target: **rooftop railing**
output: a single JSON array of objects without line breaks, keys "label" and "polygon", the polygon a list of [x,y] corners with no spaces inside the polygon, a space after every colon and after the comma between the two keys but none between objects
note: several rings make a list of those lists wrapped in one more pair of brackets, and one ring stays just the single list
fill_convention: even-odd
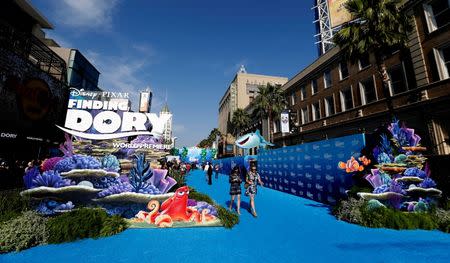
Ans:
[{"label": "rooftop railing", "polygon": [[3,21],[0,21],[0,47],[9,50],[31,62],[43,71],[64,83],[66,82],[66,65],[64,60],[62,59],[41,41],[36,37],[30,33],[24,32],[17,29]]}]

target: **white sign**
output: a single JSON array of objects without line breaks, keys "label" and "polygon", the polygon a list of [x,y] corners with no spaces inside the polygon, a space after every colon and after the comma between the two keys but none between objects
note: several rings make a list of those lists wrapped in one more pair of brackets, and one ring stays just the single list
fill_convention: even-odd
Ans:
[{"label": "white sign", "polygon": [[[151,135],[160,138],[164,131],[164,127],[170,116],[166,115],[158,116],[152,113],[129,112],[128,100],[124,99],[120,100],[95,100],[96,96],[93,94],[84,94],[76,93],[72,90],[68,104],[68,108],[64,127],[55,125],[65,132],[81,138],[96,140],[101,140],[140,135]],[[127,96],[127,94],[119,94],[107,92],[102,92],[102,96],[110,97],[114,95],[114,97]],[[94,116],[91,110],[101,111]],[[95,129],[95,133],[86,132],[92,128]]]},{"label": "white sign", "polygon": [[284,133],[288,133],[290,132],[289,121],[289,113],[287,112],[282,112],[281,115],[281,119],[280,117],[281,123],[281,132]]}]

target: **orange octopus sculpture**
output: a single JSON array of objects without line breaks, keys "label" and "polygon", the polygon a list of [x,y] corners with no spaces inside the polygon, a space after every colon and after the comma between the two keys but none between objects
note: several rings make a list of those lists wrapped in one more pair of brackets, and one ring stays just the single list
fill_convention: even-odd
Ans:
[{"label": "orange octopus sculpture", "polygon": [[136,216],[135,220],[139,222],[146,222],[150,224],[154,224],[160,227],[172,227],[174,221],[189,222],[204,223],[215,219],[215,216],[209,214],[209,210],[205,209],[200,213],[193,207],[188,207],[187,205],[188,201],[189,189],[186,185],[176,190],[174,196],[163,202],[161,207],[159,201],[155,200],[150,201],[147,206],[150,212],[140,211]]}]

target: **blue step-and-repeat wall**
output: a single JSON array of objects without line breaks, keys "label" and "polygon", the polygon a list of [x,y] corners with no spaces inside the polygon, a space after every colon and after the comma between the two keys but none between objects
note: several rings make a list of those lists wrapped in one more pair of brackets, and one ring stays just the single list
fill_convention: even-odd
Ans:
[{"label": "blue step-and-repeat wall", "polygon": [[265,186],[276,190],[311,199],[324,203],[334,204],[336,200],[345,195],[345,191],[349,189],[352,185],[352,180],[351,176],[338,168],[338,162],[347,160],[352,156],[359,156],[360,151],[365,147],[365,138],[363,134],[358,134],[349,136],[292,146],[271,150],[260,150],[258,157],[258,170],[265,184]]}]

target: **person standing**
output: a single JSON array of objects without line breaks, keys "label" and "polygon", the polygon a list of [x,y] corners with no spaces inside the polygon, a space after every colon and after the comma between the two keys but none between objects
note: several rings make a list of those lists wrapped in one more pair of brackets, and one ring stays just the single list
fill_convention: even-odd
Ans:
[{"label": "person standing", "polygon": [[208,165],[207,171],[208,183],[210,185],[212,185],[212,176],[213,170],[212,165]]},{"label": "person standing", "polygon": [[236,210],[239,215],[240,215],[240,210],[241,186],[242,180],[240,177],[240,173],[238,167],[234,167],[229,177],[230,189],[231,200],[230,202],[229,209],[231,212],[235,197],[237,197],[237,201]]},{"label": "person standing", "polygon": [[218,179],[219,169],[220,171],[220,167],[217,163],[214,167],[215,175],[215,179]]},{"label": "person standing", "polygon": [[255,207],[255,197],[257,193],[257,187],[258,181],[261,186],[263,186],[263,182],[261,180],[260,176],[257,171],[256,166],[253,165],[250,169],[250,170],[247,174],[246,179],[246,183],[247,185],[245,195],[250,197],[251,212],[254,217],[257,217],[257,215]]}]

